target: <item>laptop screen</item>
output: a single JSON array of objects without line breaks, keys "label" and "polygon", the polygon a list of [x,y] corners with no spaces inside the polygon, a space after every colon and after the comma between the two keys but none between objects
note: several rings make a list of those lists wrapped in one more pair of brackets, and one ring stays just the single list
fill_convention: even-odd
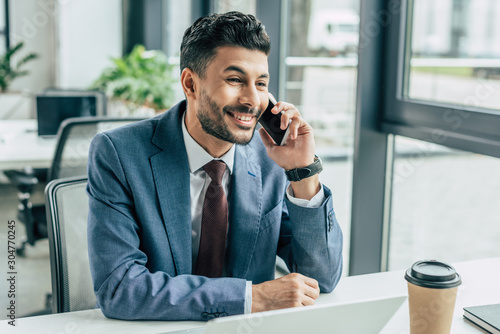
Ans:
[{"label": "laptop screen", "polygon": [[51,96],[44,95],[36,97],[36,104],[38,128],[38,136],[53,136],[57,134],[60,125],[65,119],[74,117],[97,116],[97,97],[92,95],[72,96]]}]

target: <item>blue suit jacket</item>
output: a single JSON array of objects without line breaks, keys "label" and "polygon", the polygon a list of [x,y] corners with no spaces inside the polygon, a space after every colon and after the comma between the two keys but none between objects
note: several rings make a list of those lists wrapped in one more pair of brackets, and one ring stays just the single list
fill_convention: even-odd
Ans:
[{"label": "blue suit jacket", "polygon": [[88,170],[88,193],[89,197],[88,242],[91,271],[98,304],[105,316],[122,319],[201,320],[203,312],[225,312],[230,315],[244,313],[246,279],[255,284],[274,279],[276,253],[285,260],[290,270],[317,279],[322,292],[332,291],[341,276],[342,266],[342,235],[334,214],[330,190],[325,187],[326,200],[320,208],[315,209],[298,207],[289,202],[284,195],[287,183],[283,170],[269,158],[258,133],[247,146],[237,145],[231,185],[230,211],[226,260],[226,278],[209,278],[192,275],[192,242],[191,233],[189,167],[181,130],[181,117],[186,108],[184,101],[162,115],[97,135],[91,145]]}]

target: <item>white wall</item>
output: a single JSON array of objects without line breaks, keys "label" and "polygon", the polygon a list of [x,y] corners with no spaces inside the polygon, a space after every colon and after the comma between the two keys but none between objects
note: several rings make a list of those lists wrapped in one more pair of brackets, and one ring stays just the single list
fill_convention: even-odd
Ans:
[{"label": "white wall", "polygon": [[58,4],[58,17],[56,29],[56,34],[58,42],[57,49],[56,84],[61,88],[87,88],[99,75],[103,69],[111,64],[109,57],[121,57],[122,47],[122,0],[55,0]]},{"label": "white wall", "polygon": [[122,45],[122,9],[121,0],[17,0],[10,2],[10,22],[11,46],[23,40],[25,45],[18,57],[13,59],[14,63],[20,58],[31,52],[37,53],[40,57],[26,65],[25,69],[29,71],[29,75],[16,79],[10,88],[11,91],[23,91],[25,97],[22,103],[17,103],[16,112],[11,118],[19,118],[34,117],[34,105],[32,96],[49,87],[68,88],[87,88],[99,75],[104,68],[110,65],[110,57],[121,57]]},{"label": "white wall", "polygon": [[11,86],[11,90],[18,90],[29,91],[35,93],[49,86],[53,86],[55,82],[54,67],[55,46],[54,35],[54,15],[53,4],[55,0],[19,0],[15,1],[10,1],[10,22],[11,44],[12,46],[23,40],[25,45],[19,54],[20,58],[31,52],[37,53],[39,58],[27,64],[25,68],[31,73],[27,76],[21,77],[15,80]]},{"label": "white wall", "polygon": [[11,2],[9,10],[11,47],[22,41],[24,46],[17,55],[12,58],[13,66],[20,59],[30,53],[37,53],[39,58],[25,65],[22,69],[29,71],[28,75],[15,79],[9,88],[10,92],[18,92],[14,95],[7,96],[2,93],[0,107],[0,118],[22,119],[35,117],[33,95],[48,87],[55,85],[55,62],[54,19],[55,15],[53,5],[55,0],[20,0]]}]

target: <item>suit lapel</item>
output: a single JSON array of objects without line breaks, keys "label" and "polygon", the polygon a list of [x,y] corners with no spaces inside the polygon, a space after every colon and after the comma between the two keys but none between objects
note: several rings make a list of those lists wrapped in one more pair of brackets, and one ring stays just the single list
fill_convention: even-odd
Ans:
[{"label": "suit lapel", "polygon": [[175,265],[177,275],[184,274],[190,274],[192,269],[191,256],[185,256],[192,253],[190,202],[190,181],[188,160],[182,135],[181,123],[181,116],[186,104],[181,103],[165,113],[159,120],[151,142],[163,150],[151,157],[150,161],[163,219]]},{"label": "suit lapel", "polygon": [[241,146],[237,145],[235,153],[235,161],[233,169],[229,224],[227,262],[227,275],[235,277],[246,277],[254,251],[259,229],[261,210],[262,193],[261,174],[260,166],[254,163],[251,157],[253,152],[250,146]]},{"label": "suit lapel", "polygon": [[[189,164],[182,135],[181,123],[182,115],[186,108],[185,101],[165,113],[159,120],[151,142],[163,150],[150,158],[152,171],[163,219],[175,265],[177,275],[184,274],[192,274],[192,258],[185,254],[192,254],[190,186]],[[231,189],[227,260],[227,276],[240,277],[246,277],[255,248],[260,224],[262,193],[261,172],[260,167],[252,161],[253,150],[250,145],[244,146],[237,145],[235,153],[235,159],[232,178]]]}]

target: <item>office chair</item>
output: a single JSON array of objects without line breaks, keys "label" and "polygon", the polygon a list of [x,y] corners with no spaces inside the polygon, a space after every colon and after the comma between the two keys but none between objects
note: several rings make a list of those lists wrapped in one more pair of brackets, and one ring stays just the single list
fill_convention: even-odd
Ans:
[{"label": "office chair", "polygon": [[75,177],[53,180],[47,186],[45,190],[45,198],[46,202],[50,255],[52,290],[52,313],[58,313],[76,311],[80,310],[93,309],[96,304],[96,298],[93,291],[93,286],[91,278],[87,247],[87,234],[88,198],[86,193],[87,177]]},{"label": "office chair", "polygon": [[32,205],[31,200],[31,194],[37,183],[45,181],[40,178],[45,176],[46,181],[74,176],[86,175],[88,152],[91,140],[97,133],[140,120],[142,118],[120,118],[98,117],[80,117],[66,119],[59,128],[56,148],[51,167],[43,173],[39,170],[33,170],[28,168],[23,171],[12,170],[3,172],[11,182],[17,186],[20,203],[19,206],[18,219],[25,225],[26,233],[16,251],[19,256],[24,256],[26,244],[35,245],[36,241],[47,238],[47,226],[45,205]]}]

